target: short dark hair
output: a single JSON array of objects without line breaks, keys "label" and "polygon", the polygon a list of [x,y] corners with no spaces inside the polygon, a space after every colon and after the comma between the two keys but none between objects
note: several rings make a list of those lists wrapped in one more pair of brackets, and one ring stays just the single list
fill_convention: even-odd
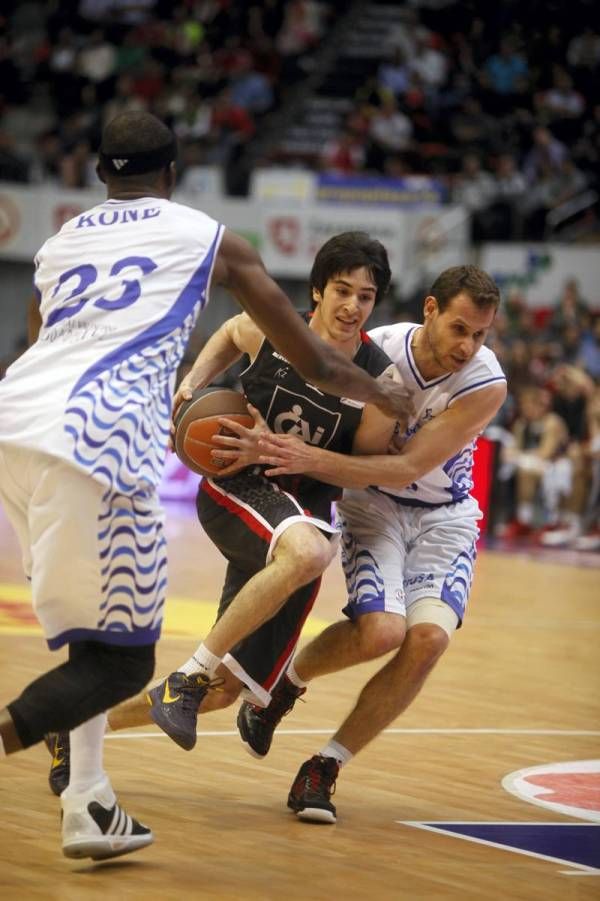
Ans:
[{"label": "short dark hair", "polygon": [[[175,136],[169,127],[154,115],[145,111],[127,111],[116,116],[107,125],[103,131],[99,155],[100,163],[106,175],[135,178],[137,174],[155,178],[174,160],[176,153]],[[115,170],[114,166],[115,160],[121,168]]]},{"label": "short dark hair", "polygon": [[387,251],[381,242],[360,231],[353,231],[339,234],[326,241],[317,253],[312,267],[309,280],[311,295],[314,288],[322,294],[329,280],[335,276],[345,272],[350,272],[358,268],[365,267],[369,272],[377,288],[375,302],[378,303],[388,290],[391,279],[391,273]]},{"label": "short dark hair", "polygon": [[161,148],[172,140],[173,134],[170,128],[154,115],[145,111],[126,111],[113,118],[105,127],[102,134],[102,151],[108,155],[126,155],[130,153],[150,151]]},{"label": "short dark hair", "polygon": [[500,302],[500,295],[499,288],[491,277],[483,270],[473,265],[461,265],[448,268],[441,273],[432,285],[429,294],[436,298],[439,311],[443,311],[454,297],[463,292],[469,295],[474,304],[481,309],[497,308]]}]

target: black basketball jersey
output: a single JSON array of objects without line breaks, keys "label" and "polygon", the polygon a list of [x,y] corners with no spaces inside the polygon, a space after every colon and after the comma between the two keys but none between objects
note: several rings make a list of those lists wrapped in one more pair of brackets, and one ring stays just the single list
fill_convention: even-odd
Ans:
[{"label": "black basketball jersey", "polygon": [[[340,398],[324,392],[304,380],[265,338],[254,361],[240,376],[246,397],[259,411],[273,432],[294,434],[306,442],[340,453],[351,453],[354,436],[362,417],[363,403],[347,398]],[[304,476],[289,476],[278,480],[283,489],[289,491],[313,514],[329,519],[329,504],[341,495],[341,489]],[[361,344],[352,361],[375,378],[393,364],[388,356],[370,340],[366,332],[361,332]],[[308,322],[311,314],[306,312],[303,316]]]}]

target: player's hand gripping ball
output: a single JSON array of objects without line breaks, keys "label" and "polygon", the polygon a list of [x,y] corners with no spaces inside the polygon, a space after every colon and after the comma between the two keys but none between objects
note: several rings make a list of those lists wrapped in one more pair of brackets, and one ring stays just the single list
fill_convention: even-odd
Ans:
[{"label": "player's hand gripping ball", "polygon": [[225,417],[251,429],[254,425],[254,421],[247,408],[247,402],[242,394],[234,390],[214,387],[195,389],[191,399],[183,402],[178,409],[174,423],[175,429],[173,441],[175,451],[180,460],[190,469],[199,474],[209,476],[218,476],[221,469],[230,465],[231,461],[216,462],[210,455],[214,449],[223,450],[220,446],[212,442],[213,436],[218,433],[229,434],[226,428],[219,423],[219,418]]}]

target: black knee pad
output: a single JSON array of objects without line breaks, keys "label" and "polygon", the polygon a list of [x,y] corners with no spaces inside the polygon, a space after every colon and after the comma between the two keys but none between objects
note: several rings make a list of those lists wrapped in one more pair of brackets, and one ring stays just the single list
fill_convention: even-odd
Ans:
[{"label": "black knee pad", "polygon": [[69,647],[69,660],[31,683],[14,702],[7,706],[24,748],[40,741],[47,732],[70,730],[141,691],[152,677],[154,669],[154,644],[137,647],[125,647],[88,641],[72,643]]},{"label": "black knee pad", "polygon": [[82,666],[97,674],[103,674],[109,677],[113,697],[106,710],[123,700],[136,694],[146,686],[152,677],[155,663],[155,644],[129,647],[90,641],[72,643],[69,647],[69,659],[78,667]]}]

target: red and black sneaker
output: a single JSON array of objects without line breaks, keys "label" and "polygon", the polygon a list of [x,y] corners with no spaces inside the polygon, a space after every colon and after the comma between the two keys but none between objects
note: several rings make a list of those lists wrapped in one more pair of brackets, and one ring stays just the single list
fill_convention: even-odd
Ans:
[{"label": "red and black sneaker", "polygon": [[288,797],[287,806],[297,814],[298,818],[306,821],[332,824],[336,823],[336,809],[330,799],[335,791],[335,785],[339,770],[338,762],[334,758],[315,755],[309,760],[302,764],[292,786]]},{"label": "red and black sneaker", "polygon": [[273,690],[270,702],[266,709],[243,701],[238,713],[237,724],[242,741],[251,755],[260,758],[266,756],[270,748],[275,730],[281,719],[291,711],[297,699],[306,692],[306,688],[300,688],[296,686],[284,675]]}]

